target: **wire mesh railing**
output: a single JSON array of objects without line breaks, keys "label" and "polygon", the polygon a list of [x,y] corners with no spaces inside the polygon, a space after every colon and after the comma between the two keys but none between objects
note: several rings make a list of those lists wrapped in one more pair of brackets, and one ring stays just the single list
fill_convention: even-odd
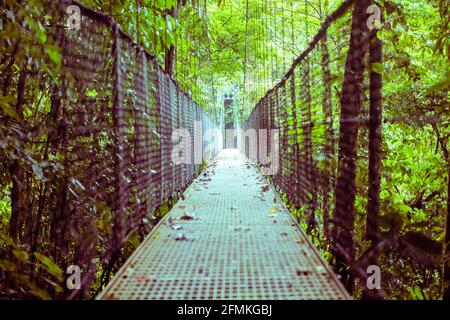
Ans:
[{"label": "wire mesh railing", "polygon": [[[25,136],[31,138],[23,142],[23,148],[33,149],[39,156],[30,164],[23,158],[22,171],[41,172],[41,179],[36,181],[19,180],[22,192],[20,196],[21,210],[13,210],[12,218],[18,221],[12,234],[17,242],[30,244],[30,249],[48,256],[64,269],[71,265],[77,265],[83,272],[81,296],[89,296],[89,290],[98,288],[105,284],[117,266],[120,254],[129,238],[135,236],[136,230],[151,227],[150,217],[161,205],[175,197],[198,175],[202,162],[207,162],[220,148],[215,142],[193,139],[196,123],[201,124],[203,132],[217,127],[210,116],[186,93],[181,90],[177,82],[163,70],[154,57],[133,42],[111,18],[74,1],[54,2],[53,10],[47,13],[53,21],[48,31],[52,36],[47,43],[60,48],[61,60],[60,77],[43,99],[48,108],[40,117],[44,122],[39,124],[39,137],[43,142],[42,149],[34,147],[30,132],[23,128]],[[181,141],[173,139],[174,131],[184,128],[191,136],[186,157],[192,161],[180,163],[172,160],[173,148]],[[67,7],[75,4],[81,11],[80,28],[66,28]],[[199,144],[201,159],[194,162],[194,142]],[[34,81],[46,82],[42,72]],[[31,83],[26,83],[25,92],[32,90]],[[32,119],[22,119],[31,125]],[[80,291],[69,292],[72,296]]]},{"label": "wire mesh railing", "polygon": [[[448,180],[448,147],[442,147],[443,133],[448,131],[448,91],[431,89],[424,80],[411,75],[410,69],[397,71],[405,54],[398,46],[394,24],[404,14],[397,15],[389,4],[382,8],[372,1],[356,1],[345,1],[326,18],[318,32],[281,81],[266,93],[255,106],[243,126],[240,136],[240,148],[268,175],[314,243],[327,257],[349,292],[358,297],[379,298],[440,297],[444,291],[448,277],[448,196],[445,182],[436,187],[434,181]],[[380,14],[377,28],[372,25],[374,6]],[[398,84],[412,78],[415,85],[399,88]],[[431,73],[439,73],[442,67],[436,62],[431,68]],[[369,283],[375,271],[379,284],[375,287]],[[382,47],[386,55],[390,60],[383,61]],[[425,151],[434,144],[434,152]],[[421,163],[417,167],[411,163]],[[442,203],[447,196],[447,204]]]},{"label": "wire mesh railing", "polygon": [[[365,23],[365,12],[357,17],[353,13],[353,23],[357,23],[361,29],[357,40],[348,32],[348,22],[352,12],[353,1],[344,1],[339,8],[328,17],[317,34],[303,53],[295,60],[290,69],[281,81],[261,98],[242,127],[240,138],[241,149],[269,175],[275,187],[284,195],[287,202],[292,206],[293,212],[322,250],[330,250],[335,256],[335,268],[351,293],[354,276],[365,281],[367,277],[362,265],[357,265],[354,241],[354,230],[350,228],[354,215],[355,187],[354,176],[356,168],[349,174],[346,170],[344,150],[363,147],[357,145],[357,138],[353,141],[338,141],[345,131],[351,130],[351,124],[363,127],[355,136],[364,136],[368,127],[363,115],[369,109],[362,106],[368,105],[368,101],[352,101],[355,110],[362,110],[360,115],[355,113],[354,117],[342,116],[340,107],[346,103],[345,89],[348,83],[343,79],[349,75],[344,71],[357,72],[354,67],[358,62],[362,70],[352,80],[351,86],[358,86],[363,72],[363,58],[368,42],[368,32],[362,27]],[[373,297],[379,297],[383,295],[381,290],[367,291]],[[361,165],[363,160],[354,158],[348,165]],[[349,184],[336,187],[340,177]],[[333,34],[335,43],[330,44],[326,34]],[[347,49],[346,44],[358,41],[355,47]],[[353,95],[350,99],[357,98],[360,94],[353,90]],[[360,10],[364,4],[354,6],[354,10]],[[341,80],[343,84],[341,88],[335,80]],[[278,169],[274,171],[267,171],[270,167]],[[375,125],[381,130],[379,122]],[[348,223],[342,222],[346,219],[350,219]],[[333,69],[333,78],[329,70]],[[249,130],[256,133],[249,134]]]}]

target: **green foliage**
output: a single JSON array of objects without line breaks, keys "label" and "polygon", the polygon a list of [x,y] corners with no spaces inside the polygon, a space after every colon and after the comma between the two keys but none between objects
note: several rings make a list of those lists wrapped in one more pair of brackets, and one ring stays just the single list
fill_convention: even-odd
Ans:
[{"label": "green foliage", "polygon": [[[11,295],[18,297],[20,291],[27,293],[26,297],[31,298],[37,298],[45,300],[50,300],[54,296],[62,292],[63,274],[62,270],[49,258],[37,252],[30,253],[16,244],[13,239],[3,234],[0,234],[0,270],[10,280],[0,283],[0,292],[2,296]],[[37,257],[37,261],[33,260]],[[15,284],[13,287],[11,283]]]},{"label": "green foliage", "polygon": [[[64,164],[71,160],[69,152],[63,152],[57,140],[61,128],[56,120],[54,88],[59,86],[64,62],[52,27],[59,23],[53,15],[57,1],[24,1],[3,0],[0,22],[0,285],[0,294],[5,296],[46,299],[68,296],[63,287],[63,267],[75,261],[87,269],[96,265],[94,285],[83,297],[91,297],[138,246],[151,224],[131,233],[114,263],[108,260],[113,227],[113,215],[110,202],[86,194],[85,181],[69,180],[67,191],[79,205],[70,212],[78,218],[67,223],[63,239],[67,256],[61,257],[52,230],[57,204],[51,201],[63,186],[62,177],[71,176]],[[390,245],[378,257],[384,276],[383,286],[391,298],[398,299],[435,299],[440,297],[442,260],[449,161],[444,154],[450,150],[450,137],[448,91],[450,83],[448,5],[444,0],[424,1],[380,1],[385,22],[378,34],[383,43],[383,62],[372,65],[371,70],[383,76],[383,113],[385,119],[397,120],[383,124],[383,152],[381,198],[381,232]],[[135,39],[163,65],[171,47],[175,48],[175,79],[207,110],[219,117],[220,92],[236,84],[240,87],[238,99],[245,118],[264,93],[283,77],[292,62],[305,48],[324,20],[340,3],[332,1],[249,1],[249,16],[246,22],[245,0],[209,0],[205,1],[149,0],[85,0],[84,3],[114,17],[126,33]],[[327,142],[337,143],[339,135],[340,96],[350,32],[350,14],[346,14],[329,28],[326,43],[321,43],[307,58],[311,81],[311,119],[306,119],[304,91],[305,84],[298,82],[295,89],[296,101],[289,106],[285,121],[293,127],[295,110],[297,127],[293,130],[291,140],[304,145],[305,123],[314,122],[311,132],[314,166],[319,172],[335,177],[338,169],[337,156],[326,154]],[[360,152],[358,156],[355,237],[359,256],[370,246],[365,238],[367,199],[368,129],[361,125],[358,141]],[[36,190],[22,204],[30,218],[23,222],[17,240],[8,236],[12,213],[13,163],[19,166],[23,190]],[[326,44],[329,53],[332,124],[323,123],[322,98],[324,94],[321,59]],[[324,235],[324,208],[317,208],[315,213],[318,221],[313,240],[328,260],[332,260],[329,240]],[[67,95],[84,99],[103,99],[108,92],[106,83],[80,92],[75,83],[68,83]],[[309,228],[307,220],[312,211],[306,203],[298,208],[289,203],[296,218],[304,229]],[[92,143],[94,151],[103,150],[112,143],[100,132]],[[26,74],[23,102],[19,107],[18,90],[21,74]],[[365,97],[362,116],[368,116],[368,84],[360,90]],[[154,216],[154,223],[169,210],[171,203],[165,202]],[[301,80],[306,70],[298,68],[294,70],[297,79]],[[330,196],[329,214],[333,211],[333,200]],[[310,192],[307,196],[309,203],[314,197]]]}]

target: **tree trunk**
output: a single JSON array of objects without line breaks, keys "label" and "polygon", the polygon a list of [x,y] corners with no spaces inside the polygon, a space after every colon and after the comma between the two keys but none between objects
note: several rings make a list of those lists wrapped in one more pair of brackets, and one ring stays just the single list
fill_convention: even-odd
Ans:
[{"label": "tree trunk", "polygon": [[[10,167],[11,181],[12,179],[11,198],[11,216],[9,226],[9,232],[12,238],[16,240],[19,236],[19,230],[25,217],[24,216],[24,210],[25,206],[23,197],[25,193],[22,189],[25,183],[25,178],[20,161],[21,160],[15,159]],[[21,70],[19,77],[17,89],[17,100],[15,108],[17,113],[22,116],[23,112],[25,85],[27,74],[27,68],[25,64]]]},{"label": "tree trunk", "polygon": [[447,168],[447,201],[446,205],[447,207],[446,218],[444,251],[443,252],[443,267],[442,292],[444,300],[450,300],[450,157],[449,150],[447,147],[447,142],[448,140],[441,138],[438,130],[436,125],[434,128],[437,134],[438,141],[440,144],[443,152],[443,156],[446,162]]},{"label": "tree trunk", "polygon": [[446,151],[447,157],[447,205],[446,221],[445,238],[445,243],[443,276],[443,300],[450,300],[450,164],[450,160],[448,154],[448,150]]},{"label": "tree trunk", "polygon": [[[339,158],[338,177],[336,185],[334,217],[334,250],[336,261],[335,270],[341,275],[341,279],[349,292],[353,294],[354,284],[354,278],[347,265],[354,263],[355,256],[354,229],[355,211],[354,204],[356,193],[357,144],[359,117],[361,106],[361,90],[363,79],[364,53],[364,40],[366,28],[366,16],[367,0],[361,0],[354,3],[350,44],[346,62],[342,96],[341,97],[340,135],[339,140]],[[346,261],[348,256],[352,261]],[[343,254],[343,249],[348,254]]]},{"label": "tree trunk", "polygon": [[324,151],[325,155],[325,169],[322,175],[323,177],[321,182],[324,200],[323,201],[323,225],[325,238],[330,241],[330,219],[329,215],[330,205],[330,192],[332,188],[332,183],[333,171],[331,167],[332,155],[334,154],[332,144],[333,146],[333,128],[332,109],[331,86],[330,79],[331,77],[329,65],[329,54],[327,42],[327,35],[325,34],[321,41],[322,56],[321,57],[321,66],[323,74],[322,82],[323,80],[324,91],[322,101],[322,108],[324,116],[324,122],[326,127],[327,125],[325,147]]},{"label": "tree trunk", "polygon": [[[175,46],[172,43],[169,48],[169,49],[166,50],[165,57],[165,71],[171,75],[175,74],[174,73],[176,50]],[[178,20],[178,16],[179,6],[181,3],[179,0],[175,6],[170,10],[169,15],[175,19],[173,20]]]},{"label": "tree trunk", "polygon": [[[368,185],[368,197],[367,212],[366,231],[365,238],[371,241],[373,247],[380,240],[379,235],[380,194],[381,184],[382,141],[382,74],[374,71],[374,64],[382,62],[382,42],[377,37],[377,29],[373,29],[370,33],[369,55],[370,69],[370,99],[369,122],[369,146]],[[363,266],[364,270],[370,265],[377,265],[377,254],[375,254],[368,260],[367,265]],[[368,289],[363,291],[362,298],[366,300],[373,299],[373,294]]]},{"label": "tree trunk", "polygon": [[368,204],[367,209],[366,240],[376,241],[378,238],[379,214],[380,210],[380,196],[381,174],[382,148],[382,75],[372,70],[374,65],[382,62],[382,43],[377,37],[377,29],[373,29],[370,34],[369,56],[371,69],[370,74],[370,100],[369,123],[369,157],[368,180]]},{"label": "tree trunk", "polygon": [[437,137],[437,143],[441,148],[443,155],[447,168],[447,204],[446,202],[447,209],[446,216],[445,233],[443,251],[442,276],[442,294],[444,300],[450,300],[450,153],[447,147],[448,140],[442,137],[438,128],[436,124],[431,124],[432,127]]}]

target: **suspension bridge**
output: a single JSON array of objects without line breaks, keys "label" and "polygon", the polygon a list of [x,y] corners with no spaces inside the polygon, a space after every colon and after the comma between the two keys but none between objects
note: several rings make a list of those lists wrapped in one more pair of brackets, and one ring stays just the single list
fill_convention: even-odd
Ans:
[{"label": "suspension bridge", "polygon": [[[313,192],[316,203],[319,185],[325,188],[328,181],[321,181],[312,159],[311,124],[303,124],[305,141],[302,146],[292,138],[297,124],[288,123],[288,114],[295,113],[296,89],[302,85],[308,91],[309,65],[304,60],[308,50],[295,62],[285,78],[258,103],[243,128],[257,130],[256,141],[242,140],[241,149],[221,149],[219,141],[199,141],[207,167],[192,183],[190,179],[198,173],[199,165],[186,164],[176,165],[172,163],[171,152],[173,147],[172,132],[178,128],[187,128],[192,134],[195,121],[200,122],[204,129],[220,130],[210,118],[147,53],[141,50],[112,22],[111,45],[103,54],[113,58],[112,72],[114,76],[113,109],[118,144],[124,147],[116,150],[121,156],[116,158],[118,192],[115,205],[116,225],[115,236],[118,243],[125,236],[124,227],[131,196],[142,199],[133,203],[132,211],[143,217],[176,193],[181,193],[179,201],[151,232],[100,294],[97,299],[350,299],[349,294],[297,224],[274,187],[292,199],[299,207],[305,204],[314,205],[309,197]],[[275,154],[272,129],[281,130],[281,168],[269,182],[254,165],[260,161],[262,140],[268,145],[266,153]],[[134,122],[136,136],[134,146],[127,143],[126,132],[130,117]],[[329,20],[335,19],[344,13],[350,3],[345,3]],[[311,113],[311,99],[306,97],[304,109],[298,111]],[[249,143],[257,146],[255,154],[249,155]],[[153,100],[149,101],[150,82],[154,85]],[[187,158],[193,159],[194,141],[190,141],[192,148]],[[91,64],[90,74],[102,69]],[[155,133],[159,139],[158,144],[150,144]],[[319,36],[312,41],[309,51],[318,43]],[[301,81],[297,86],[295,74],[300,73]],[[92,17],[89,26],[94,26],[98,19]],[[125,180],[134,165],[137,170]],[[131,72],[134,76],[133,80],[124,74]],[[79,67],[71,63],[73,73]],[[300,98],[305,99],[302,92],[297,92]],[[328,27],[327,20],[321,33]],[[132,92],[133,98],[123,92]],[[304,147],[305,153],[300,152],[299,147]],[[251,163],[245,155],[251,156]]]},{"label": "suspension bridge", "polygon": [[207,168],[186,190],[183,197],[153,230],[121,269],[98,298],[103,299],[206,299],[210,300],[253,299],[348,299],[349,295],[299,227],[279,196],[272,188],[268,188],[269,183],[260,173],[237,149],[223,149]]},{"label": "suspension bridge", "polygon": [[[309,47],[294,63],[284,78],[258,102],[243,129],[256,129],[256,155],[249,161],[248,141],[244,140],[241,149],[221,149],[220,141],[190,140],[187,158],[194,159],[193,150],[200,148],[206,168],[199,176],[199,163],[173,164],[172,153],[175,143],[171,136],[177,128],[185,128],[192,135],[198,122],[204,131],[220,128],[189,95],[182,91],[175,80],[161,68],[154,58],[138,46],[109,18],[82,6],[85,27],[75,33],[68,32],[63,35],[63,54],[67,70],[77,81],[80,96],[91,87],[106,84],[97,97],[79,101],[73,112],[87,111],[98,119],[85,119],[85,129],[70,142],[80,145],[79,138],[99,131],[112,140],[114,148],[110,153],[114,179],[107,180],[114,192],[107,194],[103,184],[92,184],[101,199],[111,199],[114,216],[112,250],[118,252],[131,229],[167,200],[177,196],[179,200],[157,225],[100,294],[97,299],[349,299],[350,295],[299,227],[279,195],[284,193],[297,207],[308,206],[310,214],[323,202],[325,212],[330,208],[330,181],[325,172],[320,172],[313,160],[314,147],[332,152],[329,138],[320,146],[312,146],[311,98],[310,61],[314,59],[313,50],[332,21],[343,15],[350,6],[350,0],[329,17]],[[273,141],[273,129],[279,130],[280,169],[269,181],[256,167],[260,160],[262,140]],[[102,181],[107,168],[92,168],[90,163],[85,177],[79,177],[79,181]],[[295,141],[296,128],[302,128],[303,142]],[[110,110],[103,101],[109,99],[112,105]],[[300,108],[295,108],[297,99],[303,103]],[[288,122],[288,115],[293,115],[294,123]],[[329,116],[326,109],[323,115],[325,122]],[[274,153],[269,142],[268,154]],[[325,125],[325,135],[331,134]],[[112,73],[112,86],[108,85]],[[84,155],[81,151],[73,157]]]},{"label": "suspension bridge", "polygon": [[[330,57],[325,41],[328,29],[341,27],[333,22],[352,11],[353,1],[346,1],[326,18],[320,30],[282,79],[259,100],[246,120],[239,125],[245,131],[252,129],[257,133],[249,140],[244,135],[238,149],[223,149],[219,140],[173,138],[173,133],[182,128],[192,137],[199,125],[202,131],[223,130],[159,64],[155,58],[125,34],[110,16],[97,12],[74,1],[64,1],[80,7],[83,18],[80,29],[59,28],[54,36],[61,48],[62,64],[61,82],[51,100],[52,115],[48,120],[53,129],[46,151],[62,159],[65,174],[51,186],[56,205],[54,222],[49,233],[55,244],[54,259],[61,262],[74,251],[74,263],[88,270],[81,281],[85,286],[93,281],[98,261],[106,262],[102,271],[106,276],[100,280],[106,287],[98,293],[98,299],[350,299],[347,282],[356,274],[364,279],[359,270],[342,272],[344,286],[299,226],[298,220],[304,221],[308,229],[323,228],[325,240],[335,240],[336,265],[354,266],[355,253],[353,248],[350,213],[354,212],[355,182],[344,183],[354,175],[357,143],[349,137],[360,101],[355,92],[363,72],[363,47],[368,48],[371,37],[352,33],[345,74],[341,101],[348,120],[340,136],[340,150],[345,156],[338,154],[336,128],[340,126],[332,116],[332,105],[338,103],[331,95],[329,63]],[[109,275],[126,243],[140,227],[147,224],[150,216],[169,203],[175,203],[111,279]],[[365,8],[355,2],[352,23],[361,29],[365,28]],[[265,155],[279,157],[279,169],[272,175],[264,175]],[[180,142],[186,145],[188,163],[173,162],[173,150]],[[381,119],[371,119],[369,128],[376,139],[380,133]],[[79,247],[71,237],[82,232],[86,242]],[[92,218],[94,214],[112,223],[110,228]],[[201,161],[194,161],[194,150],[201,150]],[[369,97],[374,105],[381,103],[381,96]],[[250,140],[256,147],[256,153],[248,152]],[[27,220],[17,215],[16,220],[26,225]],[[299,216],[293,218],[290,208],[294,208]],[[107,253],[97,251],[100,246],[108,248]],[[319,221],[315,214],[320,211],[324,221]],[[320,89],[313,95],[313,87]],[[338,176],[338,165],[343,167]],[[378,86],[374,75],[373,85]],[[344,159],[338,164],[338,156]]]}]

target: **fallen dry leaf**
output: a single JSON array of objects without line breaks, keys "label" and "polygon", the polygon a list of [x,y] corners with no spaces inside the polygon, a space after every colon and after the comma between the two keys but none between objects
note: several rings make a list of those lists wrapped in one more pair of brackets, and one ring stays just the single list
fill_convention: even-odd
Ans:
[{"label": "fallen dry leaf", "polygon": [[313,272],[310,269],[306,268],[298,268],[296,272],[298,276],[305,275],[309,275]]},{"label": "fallen dry leaf", "polygon": [[246,232],[250,231],[250,228],[246,226],[238,226],[240,227],[236,227],[234,230],[238,232]]},{"label": "fallen dry leaf", "polygon": [[172,229],[175,230],[179,230],[183,228],[180,224],[173,223],[171,226]]},{"label": "fallen dry leaf", "polygon": [[181,233],[179,234],[178,234],[175,240],[178,241],[189,241],[189,240],[186,236],[185,234]]},{"label": "fallen dry leaf", "polygon": [[195,215],[194,213],[190,213],[186,211],[185,211],[183,216],[180,217],[180,220],[194,220],[198,219]]}]

